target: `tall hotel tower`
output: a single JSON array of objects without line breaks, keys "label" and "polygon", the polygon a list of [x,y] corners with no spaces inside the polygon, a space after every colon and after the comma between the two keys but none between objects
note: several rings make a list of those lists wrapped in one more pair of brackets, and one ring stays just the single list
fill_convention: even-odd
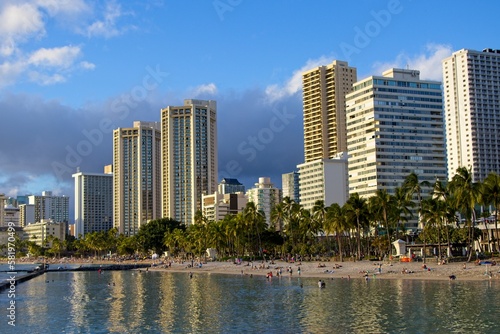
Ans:
[{"label": "tall hotel tower", "polygon": [[347,150],[345,95],[352,91],[352,84],[357,81],[357,70],[353,67],[349,67],[347,62],[335,60],[329,65],[316,67],[302,74],[303,94],[304,140],[305,163],[298,165],[299,175],[300,202],[304,208],[311,209],[317,200],[322,200],[327,206],[335,202],[342,206],[347,199],[348,194],[347,177],[347,159],[342,158]]},{"label": "tall hotel tower", "polygon": [[75,237],[83,237],[89,233],[102,231],[106,232],[113,227],[113,178],[111,166],[106,166],[104,174],[96,173],[86,173],[78,171],[72,175],[75,181],[75,194],[74,198],[75,210]]},{"label": "tall hotel tower", "polygon": [[500,50],[485,49],[481,51],[462,49],[443,60],[443,77],[444,81],[446,133],[448,162],[448,178],[451,179],[459,167],[471,168],[472,175],[474,182],[482,182],[491,171],[500,174],[500,105],[499,101],[500,91]]},{"label": "tall hotel tower", "polygon": [[147,122],[135,121],[132,128],[119,128],[114,130],[113,137],[113,225],[118,228],[118,232],[127,236],[135,235],[141,226],[151,220],[161,218],[161,134],[159,122]]},{"label": "tall hotel tower", "polygon": [[184,106],[169,106],[161,110],[162,152],[162,211],[163,217],[168,217],[187,225],[192,224],[195,213],[202,208],[202,195],[213,194],[217,189],[217,138],[216,101],[194,100],[189,99],[184,101]]},{"label": "tall hotel tower", "polygon": [[[371,76],[354,84],[353,92],[347,95],[347,113],[349,181],[349,193],[356,193],[365,198],[373,196],[378,189],[385,189],[392,195],[396,187],[400,187],[410,173],[415,172],[421,181],[433,183],[437,180],[446,180],[446,159],[441,86],[440,82],[419,80],[419,71],[403,69],[393,69],[383,72],[383,76]],[[416,222],[412,222],[408,227],[416,227]]]},{"label": "tall hotel tower", "polygon": [[348,66],[347,62],[335,60],[332,64],[325,66],[320,66],[303,73],[303,106],[304,128],[304,141],[305,163],[320,159],[336,157],[339,153],[348,151],[347,150],[345,107],[345,95],[352,91],[352,84],[357,81],[357,73],[356,68]]}]

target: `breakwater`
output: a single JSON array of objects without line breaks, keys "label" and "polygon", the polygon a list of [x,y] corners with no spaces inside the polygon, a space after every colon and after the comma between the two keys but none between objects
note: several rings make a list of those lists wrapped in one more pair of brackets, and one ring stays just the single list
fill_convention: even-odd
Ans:
[{"label": "breakwater", "polygon": [[[147,268],[152,266],[149,264],[113,264],[105,265],[101,264],[89,265],[83,265],[77,266],[60,264],[62,265],[42,265],[38,268],[34,270],[22,270],[15,272],[6,272],[10,277],[7,278],[0,282],[0,293],[18,284],[29,280],[45,273],[46,272],[75,271],[108,271],[129,270]],[[21,272],[26,272],[20,275]]]}]

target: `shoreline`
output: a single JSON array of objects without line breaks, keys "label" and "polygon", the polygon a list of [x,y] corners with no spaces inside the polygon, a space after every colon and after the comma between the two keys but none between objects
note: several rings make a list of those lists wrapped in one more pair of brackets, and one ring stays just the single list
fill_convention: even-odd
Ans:
[{"label": "shoreline", "polygon": [[[102,260],[60,260],[52,259],[46,262],[52,266],[77,265],[89,266],[138,265],[142,267],[130,270],[191,273],[196,274],[210,273],[236,275],[266,276],[271,272],[273,277],[277,277],[277,272],[281,268],[281,277],[297,277],[327,279],[331,278],[346,279],[353,279],[357,278],[372,279],[435,280],[450,280],[450,276],[457,280],[466,281],[500,280],[500,265],[478,265],[473,262],[454,262],[440,265],[434,261],[427,262],[424,270],[422,262],[377,261],[347,261],[343,262],[323,261],[300,262],[290,263],[279,260],[265,262],[261,261],[249,262],[245,261],[240,264],[236,264],[232,262],[220,262],[216,261],[204,263],[199,267],[196,262],[194,267],[190,267],[191,262],[171,262],[158,260],[154,261],[149,259],[136,261],[130,260],[124,261]],[[32,264],[39,263],[38,261],[20,261],[16,264]],[[289,274],[289,267],[293,271]],[[6,261],[0,261],[4,265]],[[166,265],[170,262],[171,266]]]},{"label": "shoreline", "polygon": [[[254,263],[254,268],[246,262],[239,265],[229,262],[210,262],[203,264],[201,268],[195,266],[191,268],[186,264],[176,264],[172,263],[172,267],[163,268],[160,264],[147,270],[165,272],[180,272],[197,274],[211,273],[237,275],[267,276],[271,272],[273,277],[277,277],[277,271],[281,268],[283,277],[297,277],[327,279],[331,278],[346,279],[375,279],[432,280],[450,280],[453,275],[453,279],[465,281],[483,281],[500,279],[500,266],[492,265],[477,265],[473,263],[466,263],[466,270],[463,262],[440,265],[436,263],[427,263],[424,270],[422,262],[378,262],[368,261],[346,262],[314,262],[288,263],[284,261],[274,261],[274,265],[270,262],[265,263],[259,262]],[[290,266],[293,273],[287,272]],[[320,264],[325,266],[319,268]],[[300,267],[300,274],[297,272]]]}]

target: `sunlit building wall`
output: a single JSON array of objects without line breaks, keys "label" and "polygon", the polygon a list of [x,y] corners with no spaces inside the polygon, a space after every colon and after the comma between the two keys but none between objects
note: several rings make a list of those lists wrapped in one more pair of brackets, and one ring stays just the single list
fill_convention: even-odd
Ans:
[{"label": "sunlit building wall", "polygon": [[162,215],[187,225],[192,224],[196,212],[202,209],[202,196],[213,193],[217,190],[218,170],[217,161],[218,157],[217,148],[217,114],[216,101],[211,101],[187,99],[182,106],[168,106],[161,110],[162,152]]},{"label": "sunlit building wall", "polygon": [[500,173],[500,50],[488,49],[481,51],[462,49],[443,60],[443,85],[447,148],[448,178],[451,179],[459,167],[465,167],[471,169],[474,182],[482,182],[490,172]]},{"label": "sunlit building wall", "polygon": [[159,122],[147,122],[135,121],[132,128],[117,128],[113,134],[113,226],[117,228],[119,233],[129,236],[137,234],[141,226],[152,220],[161,218],[161,134]]}]

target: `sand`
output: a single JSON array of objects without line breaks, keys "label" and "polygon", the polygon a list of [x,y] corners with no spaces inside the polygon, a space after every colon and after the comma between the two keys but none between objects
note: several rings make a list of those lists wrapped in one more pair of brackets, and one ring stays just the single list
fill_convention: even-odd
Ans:
[{"label": "sand", "polygon": [[[83,261],[74,258],[70,259],[52,259],[46,262],[54,265],[67,263],[88,265],[89,264],[100,264],[107,265],[120,263],[125,264],[151,264],[147,270],[155,271],[205,273],[214,273],[238,275],[258,275],[265,276],[271,272],[275,276],[280,268],[284,277],[299,277],[299,267],[300,269],[300,277],[308,277],[321,279],[332,278],[357,278],[402,279],[437,280],[449,280],[451,275],[457,280],[477,281],[486,280],[500,280],[500,261],[496,261],[499,265],[479,265],[473,262],[453,262],[440,265],[433,259],[428,259],[424,268],[422,262],[377,261],[355,261],[333,262],[329,261],[323,262],[314,261],[289,263],[285,261],[264,262],[260,261],[250,262],[245,261],[240,264],[229,262],[208,261],[200,267],[196,264],[191,268],[191,261],[177,262],[172,261],[170,266],[165,265],[166,261],[159,260],[127,261],[120,262],[112,261],[101,261],[88,259]],[[33,262],[26,259],[17,262],[20,263]],[[289,273],[288,268],[292,268],[292,274]]]},{"label": "sand", "polygon": [[[447,264],[439,265],[434,261],[427,261],[425,270],[422,262],[400,262],[396,261],[378,262],[369,261],[345,262],[312,262],[290,263],[283,261],[277,261],[264,263],[260,262],[244,262],[238,265],[231,262],[208,262],[200,267],[196,266],[190,267],[190,262],[178,263],[172,263],[171,267],[160,264],[147,269],[147,270],[178,272],[234,274],[235,275],[260,275],[265,276],[270,272],[275,276],[281,267],[283,277],[299,277],[299,267],[300,269],[300,277],[309,277],[322,279],[331,278],[353,278],[408,279],[431,280],[449,280],[452,275],[457,280],[479,281],[500,279],[500,265],[478,265],[474,263],[454,262]],[[288,273],[288,268],[292,268],[292,274]]]}]

